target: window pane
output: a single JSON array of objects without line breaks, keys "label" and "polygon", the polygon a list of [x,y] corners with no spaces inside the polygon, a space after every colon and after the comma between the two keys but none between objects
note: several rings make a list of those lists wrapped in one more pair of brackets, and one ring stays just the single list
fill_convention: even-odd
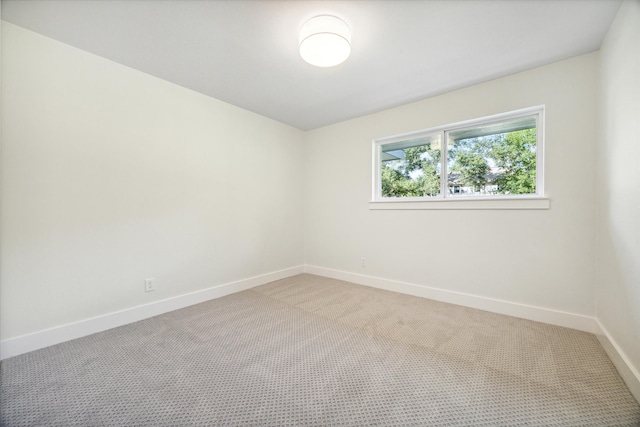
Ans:
[{"label": "window pane", "polygon": [[537,142],[535,117],[527,117],[473,128],[448,132],[448,195],[453,196],[516,195],[536,194],[536,148]]},{"label": "window pane", "polygon": [[440,195],[441,155],[441,139],[439,134],[423,136],[380,146],[381,172],[381,197],[431,197]]}]

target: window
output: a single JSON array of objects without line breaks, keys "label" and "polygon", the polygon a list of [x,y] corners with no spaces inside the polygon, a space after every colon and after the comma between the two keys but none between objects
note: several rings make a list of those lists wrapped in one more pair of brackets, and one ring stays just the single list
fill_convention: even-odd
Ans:
[{"label": "window", "polygon": [[[527,109],[382,139],[374,140],[374,189],[373,202],[413,202],[450,201],[543,199],[543,106]],[[544,203],[536,203],[535,207],[548,208],[548,200]],[[517,208],[518,204],[508,205]],[[458,208],[464,204],[455,204]]]}]

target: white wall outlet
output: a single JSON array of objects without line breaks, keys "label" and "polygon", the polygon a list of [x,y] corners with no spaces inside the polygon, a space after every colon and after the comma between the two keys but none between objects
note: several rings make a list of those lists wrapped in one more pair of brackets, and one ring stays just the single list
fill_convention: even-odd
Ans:
[{"label": "white wall outlet", "polygon": [[367,261],[366,257],[362,257],[361,260],[361,267],[366,267],[367,265]]},{"label": "white wall outlet", "polygon": [[145,279],[145,292],[150,292],[155,290],[155,278],[147,278],[149,279]]}]

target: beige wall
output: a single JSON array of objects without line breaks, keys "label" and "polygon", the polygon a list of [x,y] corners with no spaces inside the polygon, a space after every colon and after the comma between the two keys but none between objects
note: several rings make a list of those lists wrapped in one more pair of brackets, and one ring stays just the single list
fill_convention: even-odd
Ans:
[{"label": "beige wall", "polygon": [[[287,126],[60,43],[7,23],[3,23],[2,142],[2,263],[0,297],[0,333],[3,340],[248,277],[300,265],[303,261],[301,133]],[[143,280],[148,277],[157,278],[157,291],[143,293]]]},{"label": "beige wall", "polygon": [[[578,314],[592,315],[594,311],[595,194],[593,169],[595,165],[597,54],[590,54],[510,76],[307,133],[305,137],[306,161],[305,232],[306,264],[394,280]],[[368,208],[372,185],[372,139],[534,106],[546,104],[546,194],[551,198],[551,210],[469,210],[373,211]],[[367,267],[360,267],[361,256],[367,258]]]},{"label": "beige wall", "polygon": [[598,143],[597,216],[597,318],[625,356],[640,382],[640,1],[632,0],[623,3],[600,51],[600,113],[601,123]]}]

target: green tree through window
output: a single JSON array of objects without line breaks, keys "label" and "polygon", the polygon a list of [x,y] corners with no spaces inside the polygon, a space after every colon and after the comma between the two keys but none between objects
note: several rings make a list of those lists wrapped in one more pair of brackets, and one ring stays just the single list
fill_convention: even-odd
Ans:
[{"label": "green tree through window", "polygon": [[462,186],[471,188],[474,193],[517,194],[532,194],[536,192],[536,129],[526,129],[493,135],[458,140],[454,142],[448,152],[450,178],[453,173]]},{"label": "green tree through window", "polygon": [[382,193],[384,197],[429,197],[438,195],[440,191],[440,162],[441,150],[429,144],[402,149],[404,159],[384,161],[381,168],[381,175]]}]

